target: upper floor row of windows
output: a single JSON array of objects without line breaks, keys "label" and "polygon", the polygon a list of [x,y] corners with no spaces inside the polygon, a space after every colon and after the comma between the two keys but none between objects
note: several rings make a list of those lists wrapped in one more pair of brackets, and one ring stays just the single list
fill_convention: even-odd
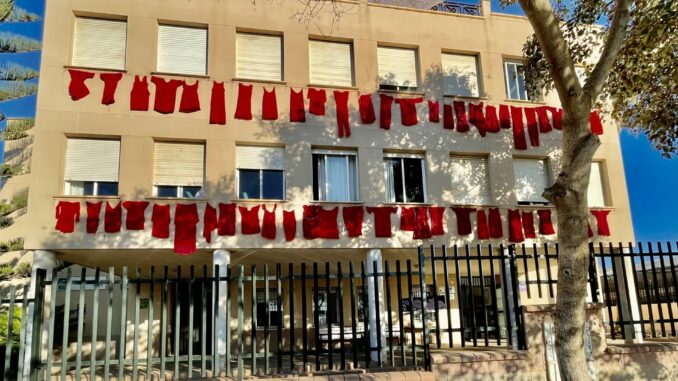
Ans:
[{"label": "upper floor row of windows", "polygon": [[[124,70],[126,63],[127,37],[127,21],[82,17],[76,17],[71,62],[73,66],[117,70]],[[156,70],[161,73],[184,75],[208,75],[208,28],[159,24],[157,31],[157,55]],[[236,32],[235,70],[237,79],[279,82],[284,80],[283,39],[281,34],[260,34],[249,32]],[[309,84],[343,87],[355,87],[354,51],[352,42],[311,39],[308,44],[309,60]],[[418,49],[378,45],[377,58],[379,85],[381,90],[419,91],[420,85]],[[471,97],[483,97],[479,60],[479,55],[450,53],[441,51],[443,93],[450,96]],[[529,100],[519,62],[506,60],[503,65],[507,99]]]},{"label": "upper floor row of windows", "polygon": [[[68,138],[64,177],[64,194],[69,195],[114,196],[118,194],[120,140]],[[197,143],[156,141],[153,150],[153,196],[160,197],[194,198],[203,196],[205,172],[205,144]],[[286,151],[284,147],[270,147],[238,145],[235,152],[235,186],[238,199],[286,200],[287,174]],[[340,202],[360,202],[359,154],[357,150],[318,149],[311,151],[313,199],[317,201]],[[429,202],[427,161],[425,153],[410,153],[383,151],[382,164],[385,188],[384,203],[424,203]],[[449,177],[443,181],[449,184],[444,191],[451,193],[453,204],[493,205],[492,181],[502,176],[490,172],[487,156],[450,154]],[[517,204],[525,205],[546,203],[541,194],[550,181],[549,159],[514,157],[513,162]],[[606,205],[602,177],[602,162],[593,162],[588,195],[589,206],[601,207]]]}]

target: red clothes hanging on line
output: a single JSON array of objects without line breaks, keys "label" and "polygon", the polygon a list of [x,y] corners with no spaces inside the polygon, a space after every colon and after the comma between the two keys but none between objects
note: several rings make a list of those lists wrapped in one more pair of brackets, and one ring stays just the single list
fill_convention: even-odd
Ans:
[{"label": "red clothes hanging on line", "polygon": [[464,101],[453,101],[456,117],[456,128],[457,132],[460,132],[464,133],[469,131],[469,123],[466,111],[466,107]]},{"label": "red clothes hanging on line", "polygon": [[199,96],[199,82],[197,79],[194,84],[190,85],[185,81],[183,81],[183,88],[181,97],[180,101],[179,112],[186,113],[191,113],[196,112],[201,110]]},{"label": "red clothes hanging on line", "polygon": [[536,113],[535,109],[530,107],[525,107],[524,109],[528,132],[531,146],[536,147],[540,146],[539,133],[539,129],[537,124]]},{"label": "red clothes hanging on line", "polygon": [[181,255],[188,255],[196,252],[196,243],[197,223],[199,222],[199,218],[196,204],[177,204],[175,208],[174,227],[175,225],[174,244],[174,252]]},{"label": "red clothes hanging on line", "polygon": [[480,136],[484,137],[486,134],[485,117],[483,111],[483,104],[482,102],[479,104],[469,103],[469,109],[470,123],[474,125],[478,130]]},{"label": "red clothes hanging on line", "polygon": [[434,123],[439,123],[440,121],[440,105],[439,101],[436,101],[428,100],[429,118],[429,122]]},{"label": "red clothes hanging on line", "polygon": [[70,233],[74,232],[76,223],[80,221],[80,202],[75,202],[59,201],[55,209],[55,215],[56,221],[55,230],[59,231],[62,233]]},{"label": "red clothes hanging on line", "polygon": [[516,243],[520,243],[524,241],[523,227],[520,210],[508,209],[509,231],[509,238],[510,242]]},{"label": "red clothes hanging on line", "polygon": [[218,223],[217,209],[208,203],[206,203],[204,212],[203,217],[203,236],[209,244],[212,242],[212,235],[213,231],[217,229]]},{"label": "red clothes hanging on line", "polygon": [[238,211],[240,212],[241,220],[241,234],[245,235],[258,234],[261,232],[261,229],[259,221],[259,212],[260,206],[258,205],[251,208],[247,208],[242,206],[238,206]]},{"label": "red clothes hanging on line", "polygon": [[104,229],[105,233],[116,233],[120,232],[122,223],[122,203],[118,202],[115,206],[111,206],[110,202],[106,203],[104,218]]},{"label": "red clothes hanging on line", "polygon": [[68,71],[70,75],[70,82],[68,90],[72,100],[77,101],[89,95],[90,91],[85,82],[85,81],[94,77],[96,73],[72,69],[69,69]]},{"label": "red clothes hanging on line", "polygon": [[214,81],[211,92],[210,111],[210,124],[226,125],[226,115],[225,92],[224,83]]},{"label": "red clothes hanging on line", "polygon": [[495,106],[488,105],[485,109],[485,127],[486,131],[492,133],[496,133],[500,131],[500,127],[499,120],[497,114],[497,110]]},{"label": "red clothes hanging on line", "polygon": [[461,236],[465,236],[472,233],[472,227],[471,225],[470,214],[476,209],[464,207],[450,207],[455,212],[457,225],[457,234]]},{"label": "red clothes hanging on line", "polygon": [[480,240],[486,240],[490,238],[490,233],[489,226],[486,214],[483,209],[477,209],[477,238]]},{"label": "red clothes hanging on line", "polygon": [[173,113],[175,109],[177,90],[183,83],[183,81],[175,79],[167,80],[152,75],[151,81],[155,86],[155,94],[154,109],[157,113],[167,114]]},{"label": "red clothes hanging on line", "polygon": [[446,207],[429,207],[428,210],[430,216],[431,226],[431,236],[441,235],[445,235],[444,222],[444,218]]},{"label": "red clothes hanging on line", "polygon": [[262,109],[262,119],[271,121],[272,120],[278,120],[278,112],[277,103],[276,90],[277,89],[273,88],[269,91],[264,88],[263,87]]},{"label": "red clothes hanging on line", "polygon": [[534,217],[532,211],[522,211],[522,222],[524,234],[524,238],[532,239],[536,238],[536,233],[534,225]]},{"label": "red clothes hanging on line", "polygon": [[233,203],[227,204],[220,203],[218,206],[219,211],[217,233],[220,236],[235,236],[236,232],[236,204]]},{"label": "red clothes hanging on line", "polygon": [[305,205],[303,214],[303,228],[304,238],[309,239],[321,238],[328,239],[339,239],[339,232],[337,223],[338,211],[338,207],[328,210],[325,209],[318,205]]},{"label": "red clothes hanging on line", "polygon": [[166,239],[170,237],[170,223],[171,219],[170,212],[170,205],[164,205],[154,204],[152,211],[152,237],[162,239]]},{"label": "red clothes hanging on line", "polygon": [[145,215],[144,217],[145,210],[148,206],[150,202],[140,201],[124,201],[122,204],[126,211],[126,230],[144,230],[145,220]]},{"label": "red clothes hanging on line", "polygon": [[418,124],[417,104],[423,102],[422,96],[417,98],[399,98],[394,101],[400,106],[401,118],[401,124],[404,126],[412,126]]},{"label": "red clothes hanging on line", "polygon": [[611,210],[592,210],[591,213],[596,219],[598,235],[601,236],[610,236],[610,229],[608,224],[607,217]]},{"label": "red clothes hanging on line", "polygon": [[297,224],[295,212],[294,209],[290,211],[283,211],[283,227],[286,241],[290,241],[294,240],[296,236]]},{"label": "red clothes hanging on line", "polygon": [[553,123],[553,128],[558,130],[562,130],[562,120],[564,112],[565,111],[561,108],[552,107],[548,106],[547,108],[551,114],[551,116]]},{"label": "red clothes hanging on line", "polygon": [[602,121],[598,112],[593,110],[590,114],[589,119],[590,128],[592,133],[596,135],[602,135],[603,133],[603,128]]},{"label": "red clothes hanging on line", "polygon": [[139,75],[135,75],[133,86],[130,95],[130,111],[148,111],[149,107],[149,103],[150,93],[148,86],[148,80],[146,76],[140,77]]},{"label": "red clothes hanging on line", "polygon": [[359,96],[359,110],[361,118],[361,123],[369,125],[375,122],[376,118],[374,106],[372,100],[372,94],[364,94]]},{"label": "red clothes hanging on line", "polygon": [[247,85],[240,83],[238,85],[238,96],[236,109],[234,117],[235,119],[248,120],[252,120],[251,103],[253,85]]},{"label": "red clothes hanging on line", "polygon": [[350,238],[362,236],[362,229],[364,217],[364,210],[363,206],[350,206],[342,208],[342,215],[344,223],[344,226],[348,234]]},{"label": "red clothes hanging on line", "polygon": [[503,238],[503,225],[500,212],[498,208],[490,208],[488,215],[489,225],[489,229],[490,237],[494,239]]},{"label": "red clothes hanging on line", "polygon": [[100,78],[104,83],[104,87],[101,102],[104,105],[109,105],[115,103],[115,95],[119,81],[122,79],[122,73],[100,73]]},{"label": "red clothes hanging on line", "polygon": [[349,91],[335,91],[333,93],[335,102],[337,123],[338,129],[338,134],[339,138],[350,137],[351,133],[349,121],[348,101]]},{"label": "red clothes hanging on line", "polygon": [[400,221],[400,231],[414,231],[416,226],[415,216],[415,212],[414,208],[410,207],[400,207],[401,214]]},{"label": "red clothes hanging on line", "polygon": [[446,129],[453,130],[454,128],[454,121],[453,110],[452,105],[447,104],[443,104],[443,128]]},{"label": "red clothes hanging on line", "polygon": [[539,123],[539,133],[549,133],[552,129],[552,127],[548,115],[548,106],[540,106],[535,108],[537,116]]},{"label": "red clothes hanging on line", "polygon": [[299,92],[294,91],[294,89],[290,88],[290,122],[305,122],[305,110],[303,94],[303,89],[299,90]]},{"label": "red clothes hanging on line", "polygon": [[367,212],[374,214],[374,227],[375,237],[380,238],[389,238],[392,236],[391,229],[391,214],[397,213],[398,208],[394,207],[366,207]]},{"label": "red clothes hanging on line", "polygon": [[527,150],[527,144],[524,127],[523,118],[523,112],[522,107],[510,106],[511,118],[512,129],[513,133],[514,147],[517,150]]},{"label": "red clothes hanging on line", "polygon": [[554,227],[551,218],[551,210],[547,209],[542,210],[538,210],[537,213],[539,217],[540,224],[539,225],[539,233],[543,235],[550,235],[555,234]]},{"label": "red clothes hanging on line", "polygon": [[86,204],[87,214],[86,225],[86,229],[87,233],[92,234],[96,234],[100,220],[100,215],[102,204],[102,202],[91,202],[87,201]]},{"label": "red clothes hanging on line", "polygon": [[262,237],[271,240],[275,240],[276,236],[276,215],[275,213],[278,205],[274,205],[272,210],[267,209],[266,205],[263,205],[263,214],[261,234]]},{"label": "red clothes hanging on line", "polygon": [[428,214],[428,207],[415,207],[415,223],[416,223],[414,232],[413,239],[428,239],[432,237]]},{"label": "red clothes hanging on line", "polygon": [[325,90],[323,89],[307,88],[307,97],[309,100],[309,113],[318,116],[325,116],[325,105],[327,98]]},{"label": "red clothes hanging on line", "polygon": [[391,125],[391,110],[394,99],[393,97],[383,94],[379,94],[380,98],[380,128],[382,129],[389,130]]},{"label": "red clothes hanging on line", "polygon": [[511,114],[509,106],[503,104],[499,106],[499,119],[500,127],[503,129],[510,129],[511,127]]}]

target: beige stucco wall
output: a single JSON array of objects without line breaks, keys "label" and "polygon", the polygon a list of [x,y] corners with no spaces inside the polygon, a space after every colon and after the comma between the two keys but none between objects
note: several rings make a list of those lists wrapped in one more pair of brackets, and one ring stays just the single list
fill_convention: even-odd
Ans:
[{"label": "beige stucco wall", "polygon": [[[559,168],[561,134],[557,131],[540,135],[542,147],[514,152],[510,129],[482,138],[474,130],[464,135],[427,122],[426,105],[419,107],[419,125],[411,127],[399,126],[400,110],[394,106],[392,130],[382,131],[377,125],[358,125],[357,94],[377,91],[377,44],[391,44],[418,48],[420,88],[429,97],[442,99],[441,51],[479,54],[483,101],[489,104],[503,103],[530,106],[525,102],[507,101],[504,81],[503,58],[520,58],[523,41],[532,31],[525,18],[487,13],[482,17],[435,13],[356,3],[334,24],[326,13],[317,21],[307,25],[290,19],[297,2],[252,2],[244,0],[197,2],[185,0],[145,1],[142,6],[136,1],[51,0],[46,4],[45,27],[32,166],[29,221],[25,226],[26,247],[60,250],[103,248],[172,248],[172,241],[150,238],[150,207],[147,212],[147,232],[85,235],[83,218],[75,234],[63,235],[54,231],[54,204],[63,197],[63,173],[67,136],[105,136],[120,138],[120,199],[152,199],[153,139],[206,142],[205,191],[210,202],[225,202],[236,198],[235,173],[235,145],[242,143],[285,145],[287,165],[287,202],[278,207],[278,218],[281,222],[281,207],[295,209],[300,220],[301,206],[312,200],[311,147],[337,147],[357,149],[359,156],[359,199],[367,205],[383,204],[386,198],[382,159],[384,150],[426,152],[428,201],[439,206],[454,204],[450,184],[450,153],[488,154],[493,204],[505,208],[516,206],[512,156],[548,158],[552,179]],[[147,75],[156,70],[156,42],[158,20],[209,25],[209,78],[199,78],[202,112],[164,115],[153,112],[129,112],[129,93],[135,74]],[[288,124],[289,87],[297,88],[308,86],[308,37],[324,35],[353,41],[356,88],[349,97],[352,137],[338,140],[332,96],[328,98],[327,117],[308,115],[306,124]],[[74,15],[128,18],[128,35],[126,71],[116,93],[116,103],[107,107],[100,104],[103,83],[96,78],[87,82],[92,94],[79,102],[72,101],[67,94]],[[262,84],[254,84],[253,105],[254,121],[233,120],[237,94],[235,75],[235,32],[242,29],[281,33],[284,37],[284,83],[264,84],[277,90],[280,119],[276,122],[263,122],[259,119]],[[395,231],[393,239],[374,239],[371,216],[367,214],[362,238],[349,239],[343,231],[340,240],[303,240],[299,220],[297,241],[285,242],[281,225],[275,242],[256,236],[217,237],[210,246],[199,236],[198,248],[405,248],[418,246],[422,241],[413,240],[410,233]],[[617,129],[608,122],[595,159],[603,161],[607,205],[613,209],[609,219],[614,241],[632,241],[633,234]],[[222,126],[208,124],[211,80],[226,81],[228,125]],[[423,243],[446,244],[465,242],[449,232],[456,232],[454,215],[449,209],[446,214],[446,235]],[[553,93],[545,101],[556,105]],[[391,222],[396,226],[399,219],[394,215]]]}]

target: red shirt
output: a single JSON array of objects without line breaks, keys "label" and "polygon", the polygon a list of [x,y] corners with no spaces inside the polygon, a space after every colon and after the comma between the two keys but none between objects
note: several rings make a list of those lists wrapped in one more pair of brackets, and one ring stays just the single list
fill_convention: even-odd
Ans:
[{"label": "red shirt", "polygon": [[55,214],[56,220],[55,230],[59,231],[62,233],[70,233],[74,232],[75,228],[75,223],[80,221],[80,206],[79,202],[75,202],[59,201],[56,207]]},{"label": "red shirt", "polygon": [[169,114],[174,112],[176,100],[177,89],[184,83],[181,80],[173,79],[167,81],[161,77],[152,76],[151,80],[155,85],[155,94],[154,111],[164,114]]},{"label": "red shirt", "polygon": [[126,223],[126,230],[144,230],[145,218],[144,214],[145,210],[149,204],[149,202],[141,201],[123,201],[123,207],[127,210]]},{"label": "red shirt", "polygon": [[176,204],[174,222],[175,227],[174,244],[174,252],[183,255],[191,254],[196,252],[196,226],[199,221],[199,218],[196,204]]}]

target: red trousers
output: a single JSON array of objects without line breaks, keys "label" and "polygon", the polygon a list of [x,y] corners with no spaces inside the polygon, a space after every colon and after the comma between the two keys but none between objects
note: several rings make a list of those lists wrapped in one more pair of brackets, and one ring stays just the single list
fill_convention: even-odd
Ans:
[{"label": "red trousers", "polygon": [[350,137],[351,133],[349,121],[348,100],[349,91],[334,91],[334,97],[336,109],[336,114],[338,130],[338,136],[341,138],[346,137]]},{"label": "red trousers", "polygon": [[115,103],[115,95],[117,88],[117,86],[122,77],[122,73],[100,73],[100,79],[104,82],[104,86],[101,103],[104,105],[109,105]]}]

